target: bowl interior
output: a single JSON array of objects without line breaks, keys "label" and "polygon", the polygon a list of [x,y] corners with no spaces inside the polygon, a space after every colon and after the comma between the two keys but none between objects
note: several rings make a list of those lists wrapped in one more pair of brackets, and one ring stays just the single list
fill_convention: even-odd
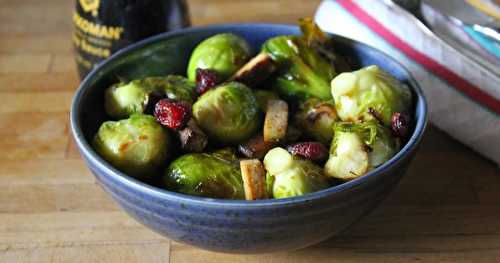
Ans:
[{"label": "bowl interior", "polygon": [[[121,80],[130,80],[136,78],[174,74],[185,75],[190,54],[197,44],[206,38],[218,33],[232,32],[245,38],[251,45],[255,53],[259,51],[260,47],[265,40],[278,35],[300,34],[298,27],[285,25],[251,24],[241,24],[239,25],[220,25],[198,28],[194,28],[160,35],[132,45],[116,54],[92,71],[82,83],[74,99],[72,107],[72,128],[78,145],[84,154],[89,154],[104,163],[92,149],[90,145],[91,140],[102,122],[107,120],[104,109],[104,92],[107,87]],[[416,121],[416,127],[410,140],[400,153],[392,159],[400,158],[402,153],[418,141],[422,135],[426,120],[425,102],[421,91],[409,73],[398,63],[388,56],[377,50],[361,43],[334,35],[336,52],[349,57],[356,68],[376,64],[412,88],[415,100],[414,117]]]}]

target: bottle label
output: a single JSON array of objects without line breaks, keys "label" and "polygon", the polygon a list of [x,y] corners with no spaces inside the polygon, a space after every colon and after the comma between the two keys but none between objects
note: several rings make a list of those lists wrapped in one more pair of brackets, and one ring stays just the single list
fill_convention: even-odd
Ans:
[{"label": "bottle label", "polygon": [[120,26],[113,26],[100,23],[99,14],[100,0],[77,0],[77,7],[73,15],[73,19],[74,29],[72,39],[73,44],[76,50],[76,59],[80,72],[88,72],[98,63],[102,60],[110,56],[116,50],[116,42],[121,40],[124,30],[124,28]]},{"label": "bottle label", "polygon": [[72,39],[75,51],[75,56],[81,79],[96,65],[118,50],[147,37],[154,35],[173,29],[181,28],[189,25],[188,11],[185,0],[76,0],[75,11],[72,16],[74,27]]},{"label": "bottle label", "polygon": [[97,16],[98,9],[100,4],[100,0],[79,0],[80,5],[82,8],[84,12],[91,12],[93,16]]}]

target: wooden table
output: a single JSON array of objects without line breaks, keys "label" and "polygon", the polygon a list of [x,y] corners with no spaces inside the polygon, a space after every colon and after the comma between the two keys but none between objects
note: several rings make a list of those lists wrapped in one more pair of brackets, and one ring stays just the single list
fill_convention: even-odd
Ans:
[{"label": "wooden table", "polygon": [[[97,185],[76,151],[69,132],[68,113],[71,98],[78,84],[70,41],[72,0],[0,0],[0,262],[266,262],[427,262],[431,261],[454,262],[494,262],[500,260],[500,178],[498,168],[435,128],[430,127],[418,155],[401,183],[386,201],[370,215],[338,237],[309,248],[293,252],[268,255],[242,256],[208,252],[167,240],[138,224],[118,208]],[[192,21],[195,25],[228,22],[280,22],[293,23],[300,17],[312,15],[319,0],[210,0],[191,0]]]}]

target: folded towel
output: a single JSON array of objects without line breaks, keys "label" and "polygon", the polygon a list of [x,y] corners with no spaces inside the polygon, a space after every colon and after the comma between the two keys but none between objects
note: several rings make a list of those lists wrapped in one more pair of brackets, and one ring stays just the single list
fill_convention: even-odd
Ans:
[{"label": "folded towel", "polygon": [[429,118],[432,123],[452,136],[500,165],[500,70],[490,70],[457,50],[435,35],[413,15],[389,0],[368,1],[360,0],[324,0],[320,6],[316,14],[315,20],[323,30],[360,41],[386,52],[407,67],[424,91],[429,104]]}]

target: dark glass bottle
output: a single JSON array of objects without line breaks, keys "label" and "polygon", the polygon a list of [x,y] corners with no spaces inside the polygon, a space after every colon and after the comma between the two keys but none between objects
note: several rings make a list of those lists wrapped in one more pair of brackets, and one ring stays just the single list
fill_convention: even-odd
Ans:
[{"label": "dark glass bottle", "polygon": [[75,51],[75,57],[79,74],[82,79],[101,61],[105,59],[118,50],[130,44],[150,36],[171,30],[185,27],[190,25],[189,14],[186,2],[183,0],[76,0],[76,7],[73,17],[74,31],[72,39]]}]

